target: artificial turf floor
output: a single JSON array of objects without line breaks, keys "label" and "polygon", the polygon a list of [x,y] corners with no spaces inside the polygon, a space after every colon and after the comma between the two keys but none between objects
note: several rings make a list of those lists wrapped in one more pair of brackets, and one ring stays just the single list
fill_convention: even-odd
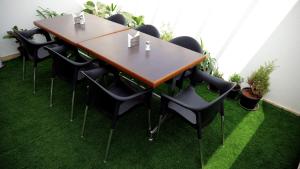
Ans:
[{"label": "artificial turf floor", "polygon": [[[69,122],[69,116],[71,101],[71,90],[69,85],[63,81],[56,80],[54,86],[54,103],[52,108],[49,107],[50,69],[51,60],[38,64],[36,96],[32,94],[32,66],[29,61],[27,64],[25,80],[22,80],[22,64],[21,59],[5,62],[6,67],[0,70],[0,169],[7,169],[37,168],[42,169],[74,169],[111,168],[115,169],[134,168],[190,169],[199,168],[199,157],[196,131],[180,118],[176,116],[168,120],[162,125],[159,137],[152,142],[148,142],[146,131],[147,127],[146,118],[146,109],[139,106],[120,119],[112,139],[112,146],[107,164],[103,163],[105,148],[109,132],[110,122],[109,118],[95,107],[90,108],[87,119],[85,138],[80,137],[84,108],[85,88],[83,84],[78,86],[75,101],[74,122]],[[221,145],[220,121],[219,115],[204,131],[203,138],[203,158],[206,169],[224,169],[228,168],[241,169],[296,169],[300,158],[300,118],[290,113],[262,102],[258,111],[249,112],[241,108],[236,100],[225,100],[225,139],[224,146]],[[200,95],[209,100],[213,99],[217,95],[208,91],[204,84],[198,88]],[[153,99],[153,116],[152,123],[157,125],[159,108],[159,100]]]}]

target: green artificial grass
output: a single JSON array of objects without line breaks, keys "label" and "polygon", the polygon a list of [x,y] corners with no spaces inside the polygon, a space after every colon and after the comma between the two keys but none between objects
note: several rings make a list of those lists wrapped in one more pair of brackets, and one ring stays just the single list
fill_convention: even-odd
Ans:
[{"label": "green artificial grass", "polygon": [[[35,168],[44,169],[80,169],[103,168],[123,169],[127,168],[172,169],[194,169],[199,168],[199,157],[196,131],[182,119],[176,116],[168,120],[162,125],[159,137],[152,142],[147,141],[147,116],[145,107],[137,107],[120,119],[113,137],[111,150],[108,161],[105,165],[103,160],[110,124],[110,120],[105,113],[99,111],[95,106],[90,108],[87,119],[85,138],[80,137],[84,110],[85,90],[84,83],[78,86],[75,102],[74,121],[70,123],[69,118],[71,102],[71,90],[69,84],[60,80],[55,80],[54,87],[54,103],[52,108],[49,107],[50,73],[51,60],[38,64],[36,96],[32,94],[32,66],[29,61],[27,64],[25,80],[22,80],[22,63],[20,58],[6,63],[6,67],[0,70],[0,169],[9,169]],[[238,169],[293,169],[297,167],[300,156],[300,118],[290,113],[262,102],[258,111],[249,112],[241,108],[236,100],[225,100],[225,142],[223,147],[221,143],[221,133],[219,116],[204,130],[203,139],[203,156],[205,169],[225,169],[229,168]],[[206,85],[201,85],[198,90],[201,96],[209,100],[215,98],[216,94],[207,90]],[[159,109],[159,100],[153,99],[153,116],[152,123],[157,125]]]}]

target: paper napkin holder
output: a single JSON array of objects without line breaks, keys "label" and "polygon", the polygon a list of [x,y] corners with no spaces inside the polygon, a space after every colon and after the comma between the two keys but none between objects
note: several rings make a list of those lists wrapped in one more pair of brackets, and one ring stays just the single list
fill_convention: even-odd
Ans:
[{"label": "paper napkin holder", "polygon": [[139,44],[140,39],[140,35],[139,31],[133,36],[129,34],[128,35],[128,48],[135,47],[133,46],[138,46]]},{"label": "paper napkin holder", "polygon": [[80,12],[79,14],[74,14],[73,16],[74,20],[74,24],[81,24],[81,25],[85,24],[85,19],[84,12]]}]

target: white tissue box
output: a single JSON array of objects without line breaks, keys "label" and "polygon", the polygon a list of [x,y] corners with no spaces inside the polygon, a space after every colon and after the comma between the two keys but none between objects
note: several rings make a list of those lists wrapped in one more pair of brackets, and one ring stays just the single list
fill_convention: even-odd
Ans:
[{"label": "white tissue box", "polygon": [[78,14],[74,14],[73,16],[74,20],[74,24],[85,24],[85,20],[84,13],[82,12]]},{"label": "white tissue box", "polygon": [[138,46],[139,45],[140,37],[140,33],[138,32],[133,36],[129,34],[128,35],[128,47],[130,48],[131,47]]}]

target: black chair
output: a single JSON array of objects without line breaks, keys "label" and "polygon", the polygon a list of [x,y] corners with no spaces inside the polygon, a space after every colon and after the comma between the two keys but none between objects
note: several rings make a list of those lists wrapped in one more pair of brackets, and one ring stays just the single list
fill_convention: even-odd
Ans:
[{"label": "black chair", "polygon": [[[42,47],[52,45],[56,42],[54,41],[53,41],[48,33],[40,29],[32,29],[34,30],[30,30],[22,31],[14,30],[17,39],[20,43],[23,49],[24,49],[23,58],[23,79],[24,81],[25,71],[25,61],[26,57],[33,61],[33,92],[35,95],[36,83],[36,74],[37,64],[42,61],[49,57],[49,53]],[[42,35],[46,38],[46,42],[40,43],[33,41],[33,36],[38,34]]]},{"label": "black chair", "polygon": [[126,25],[126,20],[124,16],[120,14],[117,14],[113,15],[107,18],[107,20],[109,20],[113,22],[118,23],[122,25]]},{"label": "black chair", "polygon": [[[92,69],[96,70],[97,65],[94,60],[86,60],[80,57],[80,56],[74,48],[72,48],[62,45],[51,48],[49,47],[45,47],[45,49],[49,51],[49,52],[52,56],[53,59],[52,68],[51,87],[50,92],[50,107],[52,107],[53,101],[53,93],[54,77],[58,77],[71,83],[72,87],[72,95],[71,108],[70,121],[74,120],[73,119],[74,105],[75,95],[76,85],[78,81],[83,80],[84,76],[80,73],[80,71],[85,70]],[[102,76],[106,73],[106,69],[104,68],[100,68],[96,71],[90,72],[98,76]],[[75,59],[74,60],[70,59],[75,55]]]},{"label": "black chair", "polygon": [[[191,81],[191,85],[185,89],[183,89],[177,94],[173,97],[162,93],[161,100],[161,111],[159,121],[157,135],[161,125],[162,118],[167,114],[167,110],[171,110],[176,113],[182,117],[192,125],[197,131],[199,142],[200,157],[201,163],[201,167],[203,166],[202,157],[202,147],[201,143],[202,135],[202,129],[210,123],[215,117],[218,112],[220,113],[221,117],[222,139],[222,145],[224,141],[224,100],[230,91],[234,88],[234,84],[227,82],[222,79],[214,77],[206,73],[199,70],[194,69],[190,77]],[[195,87],[197,83],[204,81],[215,85],[219,90],[219,97],[214,100],[210,102],[206,101],[197,94]]]},{"label": "black chair", "polygon": [[88,92],[88,97],[85,109],[83,124],[82,129],[81,137],[83,137],[84,133],[85,126],[88,108],[89,107],[94,96],[97,91],[101,93],[101,98],[103,98],[102,102],[109,101],[113,106],[113,112],[108,114],[112,117],[111,127],[106,148],[104,162],[106,162],[110,148],[112,136],[114,130],[118,119],[132,108],[136,106],[141,104],[145,104],[148,108],[148,129],[150,133],[151,127],[151,122],[150,118],[151,112],[151,105],[152,89],[140,89],[134,88],[137,86],[130,86],[126,81],[122,79],[116,73],[115,81],[109,87],[105,87],[97,81],[96,76],[91,75],[91,71],[82,71],[82,74],[86,76],[89,80],[89,85],[87,86]]},{"label": "black chair", "polygon": [[152,25],[143,25],[135,29],[137,30],[144,33],[152,36],[158,38],[160,38],[160,34],[158,30]]},{"label": "black chair", "polygon": [[177,37],[169,41],[170,42],[172,43],[180,46],[191,50],[199,53],[203,53],[203,50],[199,44],[194,38],[187,36],[179,36],[181,37]]},{"label": "black chair", "polygon": [[[197,52],[201,54],[203,53],[203,51],[201,47],[198,42],[194,38],[187,36],[179,36],[181,37],[177,37],[169,41],[170,42],[177,45],[191,50],[195,52]],[[176,86],[180,88],[182,88],[183,82],[184,79],[191,74],[191,71],[186,71],[185,73],[177,76],[170,81],[166,82],[170,85],[171,85],[169,89],[170,89],[169,94],[173,93]],[[199,56],[200,58],[200,55]]]}]

